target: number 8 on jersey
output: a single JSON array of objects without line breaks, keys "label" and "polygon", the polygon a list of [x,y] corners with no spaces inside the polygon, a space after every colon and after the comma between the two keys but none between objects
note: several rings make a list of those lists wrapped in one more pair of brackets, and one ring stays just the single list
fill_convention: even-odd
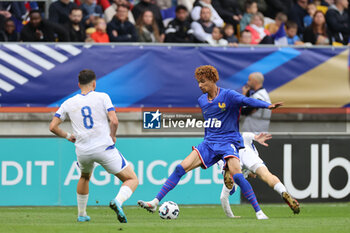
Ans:
[{"label": "number 8 on jersey", "polygon": [[83,108],[82,106],[81,112],[83,117],[84,117],[83,119],[84,127],[88,129],[94,128],[93,127],[94,123],[93,121],[91,109],[89,106],[84,106]]}]

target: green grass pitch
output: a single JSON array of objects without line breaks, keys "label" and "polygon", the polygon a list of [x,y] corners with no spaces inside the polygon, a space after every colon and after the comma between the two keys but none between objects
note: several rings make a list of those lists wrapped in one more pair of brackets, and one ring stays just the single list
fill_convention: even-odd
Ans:
[{"label": "green grass pitch", "polygon": [[293,232],[317,233],[322,232],[350,233],[350,203],[328,203],[324,204],[301,204],[301,213],[294,216],[288,206],[280,204],[264,204],[260,206],[270,218],[269,220],[256,220],[254,212],[251,206],[246,204],[240,205],[232,205],[234,214],[242,217],[239,219],[227,219],[219,205],[189,206],[180,206],[180,214],[178,219],[174,220],[164,220],[159,218],[158,213],[151,214],[142,209],[132,206],[123,208],[128,218],[128,224],[121,224],[118,222],[114,212],[107,207],[88,207],[88,213],[91,218],[91,222],[81,223],[76,223],[76,207],[0,207],[0,233],[12,233],[16,232],[25,233],[44,233],[53,232],[76,233],[80,232],[85,233],[133,232],[139,232],[166,233],[171,232],[178,233],[185,232],[192,233],[196,232],[200,233],[213,232],[242,232],[246,233],[265,232],[271,233],[276,232],[280,233]]}]

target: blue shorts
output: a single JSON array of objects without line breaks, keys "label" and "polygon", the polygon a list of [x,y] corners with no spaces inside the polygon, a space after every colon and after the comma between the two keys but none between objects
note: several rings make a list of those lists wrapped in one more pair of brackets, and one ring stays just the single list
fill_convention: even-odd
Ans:
[{"label": "blue shorts", "polygon": [[228,143],[227,142],[223,143],[213,143],[205,141],[201,142],[197,147],[193,147],[193,150],[196,150],[197,153],[202,162],[202,168],[206,169],[210,167],[216,163],[220,160],[223,160],[226,164],[226,159],[234,157],[235,158],[240,159],[238,152],[238,150],[235,146],[234,144]]}]

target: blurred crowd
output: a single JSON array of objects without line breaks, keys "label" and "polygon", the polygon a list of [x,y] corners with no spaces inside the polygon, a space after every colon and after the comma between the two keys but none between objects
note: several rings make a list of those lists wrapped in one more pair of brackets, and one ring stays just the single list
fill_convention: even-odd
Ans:
[{"label": "blurred crowd", "polygon": [[47,42],[95,42],[99,43],[118,42],[190,43],[207,43],[213,45],[261,44],[294,45],[308,44],[319,45],[347,45],[349,41],[349,31],[348,0],[187,0],[62,0],[57,0],[50,3],[48,15],[45,15],[45,5],[49,2],[21,1],[23,2],[5,1],[0,1],[0,41]]}]

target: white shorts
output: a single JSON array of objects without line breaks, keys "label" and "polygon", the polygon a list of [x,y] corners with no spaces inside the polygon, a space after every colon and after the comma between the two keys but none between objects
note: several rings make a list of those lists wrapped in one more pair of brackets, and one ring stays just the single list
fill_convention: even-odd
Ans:
[{"label": "white shorts", "polygon": [[82,173],[92,173],[93,170],[95,166],[94,165],[95,162],[101,165],[108,173],[112,174],[116,174],[120,172],[127,167],[128,163],[121,153],[113,146],[114,147],[110,147],[106,150],[98,153],[86,154],[77,154],[77,156],[78,164]]},{"label": "white shorts", "polygon": [[244,147],[246,148],[239,150],[240,160],[241,166],[243,170],[247,169],[248,170],[254,173],[255,173],[258,168],[264,166],[266,166],[265,165],[262,159],[260,158],[256,148],[251,146],[247,147]]}]

